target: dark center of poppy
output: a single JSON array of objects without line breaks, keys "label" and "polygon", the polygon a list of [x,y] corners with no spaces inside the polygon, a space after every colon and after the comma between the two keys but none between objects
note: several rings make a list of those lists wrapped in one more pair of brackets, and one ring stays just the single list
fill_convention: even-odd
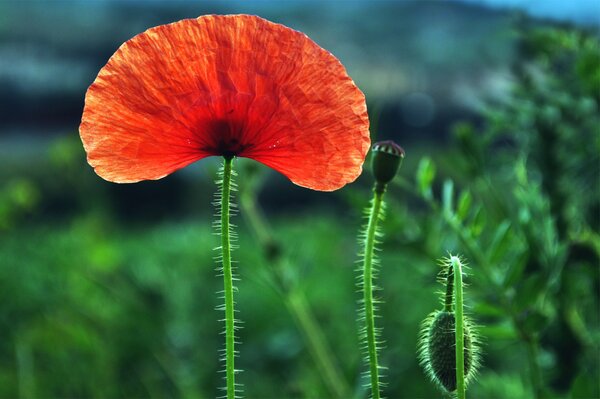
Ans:
[{"label": "dark center of poppy", "polygon": [[238,138],[234,137],[229,138],[224,140],[219,141],[217,148],[217,152],[221,155],[227,158],[231,158],[232,157],[237,156],[247,147],[240,142]]},{"label": "dark center of poppy", "polygon": [[219,155],[227,158],[231,158],[235,156],[239,156],[243,151],[249,147],[249,144],[244,142],[243,137],[243,128],[241,124],[233,120],[216,120],[209,124],[210,135],[212,139],[210,144],[206,146],[205,150],[215,155]]}]

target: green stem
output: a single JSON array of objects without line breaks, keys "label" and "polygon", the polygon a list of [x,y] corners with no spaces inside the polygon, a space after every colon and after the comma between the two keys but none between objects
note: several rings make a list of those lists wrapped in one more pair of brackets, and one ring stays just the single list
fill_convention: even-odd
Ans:
[{"label": "green stem", "polygon": [[373,262],[376,230],[382,206],[384,189],[379,189],[376,187],[368,222],[365,243],[365,248],[363,274],[363,289],[365,312],[365,326],[367,342],[368,358],[370,369],[370,377],[372,393],[372,399],[380,399],[379,382],[379,371],[377,355],[376,333],[375,324],[373,290]]},{"label": "green stem", "polygon": [[458,399],[465,399],[464,365],[464,343],[463,298],[462,265],[458,257],[451,257],[451,262],[454,276],[455,296],[455,335],[456,381],[457,385],[456,393]]},{"label": "green stem", "polygon": [[499,295],[500,305],[505,309],[509,316],[513,326],[518,333],[528,353],[527,359],[529,364],[530,378],[535,394],[535,399],[543,399],[543,383],[541,370],[536,355],[538,351],[539,341],[537,337],[533,337],[524,331],[521,320],[515,312],[511,303],[505,294],[503,288],[492,275],[492,268],[486,256],[480,247],[468,232],[468,230],[455,218],[445,212],[441,212],[439,206],[431,199],[425,199],[433,211],[442,215],[447,225],[455,232],[467,251],[469,255],[480,267],[481,274],[495,293]]},{"label": "green stem", "polygon": [[296,320],[296,322],[305,336],[305,340],[307,343],[312,356],[324,379],[330,392],[338,398],[346,398],[350,397],[349,389],[338,369],[334,366],[333,357],[323,335],[323,333],[316,322],[304,295],[301,291],[297,290],[288,294],[286,303],[288,308]]},{"label": "green stem", "polygon": [[235,350],[234,302],[233,297],[233,278],[231,262],[230,213],[230,200],[231,186],[232,164],[232,158],[224,157],[221,198],[221,235],[222,265],[224,284],[225,314],[225,319],[226,327],[225,331],[226,341],[225,355],[226,367],[226,389],[227,399],[235,399],[235,370],[234,366]]},{"label": "green stem", "polygon": [[332,395],[338,398],[347,398],[351,396],[350,389],[339,368],[329,345],[321,328],[316,320],[303,292],[293,286],[294,282],[284,276],[285,264],[287,263],[278,250],[273,257],[269,255],[270,248],[277,244],[269,227],[259,209],[251,189],[245,188],[240,195],[240,199],[244,217],[255,233],[258,241],[265,250],[266,255],[271,258],[269,262],[269,269],[277,283],[278,292],[284,299],[286,307],[294,319],[300,331],[318,370],[325,384]]},{"label": "green stem", "polygon": [[544,399],[544,392],[542,387],[541,376],[541,372],[540,368],[538,364],[539,350],[539,345],[537,339],[531,339],[527,341],[527,353],[528,361],[530,368],[530,372],[535,398],[540,399]]},{"label": "green stem", "polygon": [[261,246],[265,246],[273,242],[272,235],[263,215],[259,209],[253,194],[253,190],[250,188],[242,188],[240,196],[240,202],[243,209],[243,215],[254,231]]}]

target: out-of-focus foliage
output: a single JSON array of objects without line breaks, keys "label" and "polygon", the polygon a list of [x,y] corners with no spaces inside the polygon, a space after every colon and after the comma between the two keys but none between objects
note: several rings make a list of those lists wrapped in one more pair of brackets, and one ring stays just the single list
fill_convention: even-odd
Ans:
[{"label": "out-of-focus foliage", "polygon": [[[456,154],[440,162],[445,180],[439,187],[434,184],[436,169],[431,159],[425,158],[420,162],[415,183],[403,183],[427,203],[431,212],[427,229],[422,234],[423,248],[434,254],[444,250],[461,251],[472,261],[472,273],[481,296],[473,301],[473,312],[480,315],[483,325],[482,336],[486,338],[490,351],[482,377],[487,383],[474,388],[477,397],[524,397],[525,391],[516,396],[506,396],[506,385],[492,382],[502,377],[485,376],[485,369],[494,370],[499,349],[517,342],[518,364],[528,364],[527,390],[536,397],[567,395],[570,391],[571,397],[599,397],[598,386],[593,382],[598,374],[598,327],[600,243],[599,227],[600,125],[598,72],[600,68],[599,38],[575,31],[521,27],[521,63],[515,66],[513,95],[505,102],[489,106],[485,127],[480,132],[467,123],[455,127]],[[521,389],[514,385],[515,393]]]},{"label": "out-of-focus foliage", "polygon": [[[598,398],[599,302],[600,213],[599,172],[600,163],[599,96],[600,51],[597,37],[577,30],[530,27],[520,26],[519,53],[512,71],[513,85],[510,95],[487,106],[481,123],[456,125],[452,141],[441,148],[430,143],[408,148],[402,175],[389,190],[379,277],[383,298],[379,320],[386,345],[379,361],[387,367],[385,397],[426,398],[439,396],[418,366],[415,350],[420,321],[437,306],[436,259],[450,251],[464,254],[470,261],[468,297],[469,315],[478,322],[484,343],[482,375],[468,387],[473,397],[506,399],[538,397]],[[46,159],[17,170],[0,167],[0,199],[0,397],[215,397],[221,384],[218,357],[221,343],[217,293],[221,288],[213,259],[217,239],[212,232],[210,199],[215,189],[203,175],[188,184],[181,172],[157,182],[140,183],[134,197],[129,187],[102,182],[87,165],[76,133],[49,146]],[[267,208],[271,234],[259,233],[254,222],[238,217],[240,249],[234,252],[241,278],[236,299],[244,327],[240,332],[240,378],[248,398],[332,397],[331,391],[347,389],[364,398],[357,335],[354,271],[361,214],[370,196],[370,176],[336,194],[319,194],[326,204],[302,203],[282,211],[273,206],[283,193],[267,184],[274,174],[256,184],[249,179],[248,165],[239,160],[241,196],[247,187]],[[325,381],[319,344],[343,381],[340,389]],[[323,339],[307,337],[306,329],[315,323]],[[216,167],[207,161],[201,166],[212,172]],[[194,215],[181,211],[200,208]]]},{"label": "out-of-focus foliage", "polygon": [[33,183],[27,179],[14,179],[8,181],[0,191],[0,231],[10,229],[17,222],[19,218],[34,210],[39,200],[39,192]]}]

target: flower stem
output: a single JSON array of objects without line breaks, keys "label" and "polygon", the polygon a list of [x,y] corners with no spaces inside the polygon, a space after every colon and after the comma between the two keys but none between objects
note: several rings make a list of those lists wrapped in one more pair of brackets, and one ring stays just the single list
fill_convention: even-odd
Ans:
[{"label": "flower stem", "polygon": [[380,215],[385,187],[381,187],[377,184],[375,190],[369,217],[365,239],[365,248],[363,270],[363,290],[365,313],[365,328],[367,343],[368,359],[370,370],[370,378],[372,394],[373,399],[380,399],[379,382],[379,369],[377,355],[377,350],[373,291],[373,264],[376,230],[377,232],[377,225]]},{"label": "flower stem", "polygon": [[323,373],[323,377],[328,389],[335,398],[347,398],[351,396],[350,391],[340,372],[334,363],[333,356],[322,332],[312,313],[304,295],[301,291],[296,289],[289,293],[286,299],[286,304],[296,321],[303,334],[308,347],[320,373]]},{"label": "flower stem", "polygon": [[255,192],[251,184],[246,182],[240,196],[240,203],[243,210],[243,215],[254,232],[268,259],[269,270],[277,286],[277,291],[283,298],[287,309],[294,319],[299,329],[322,379],[332,396],[338,398],[349,398],[351,390],[340,369],[337,361],[326,339],[324,332],[317,321],[304,293],[297,285],[296,281],[285,276],[285,270],[288,266],[289,260],[285,258],[282,251],[272,251],[273,246],[278,246],[278,242],[276,241],[270,228],[256,201]]},{"label": "flower stem", "polygon": [[221,198],[221,239],[222,261],[222,269],[224,281],[225,317],[225,328],[226,344],[225,351],[226,373],[226,394],[227,399],[235,399],[235,370],[234,366],[235,350],[234,300],[233,299],[233,276],[231,262],[230,214],[230,200],[231,186],[232,164],[232,158],[224,157]]},{"label": "flower stem", "polygon": [[459,258],[455,256],[451,256],[451,266],[453,270],[454,277],[455,297],[455,337],[456,371],[456,394],[458,399],[465,399],[464,363],[464,348],[463,303],[463,293],[462,270],[462,266]]},{"label": "flower stem", "polygon": [[[445,222],[455,233],[472,259],[480,266],[481,275],[485,278],[488,284],[498,297],[500,305],[504,308],[510,319],[515,330],[518,334],[527,351],[530,375],[530,380],[533,386],[536,399],[543,399],[543,383],[541,369],[536,356],[538,352],[539,340],[537,336],[525,333],[523,328],[521,319],[511,303],[497,279],[493,278],[492,273],[492,266],[481,247],[463,225],[451,214],[441,211],[437,203],[431,198],[425,198],[428,204],[432,210],[442,215]],[[416,192],[416,188],[406,187]]]}]

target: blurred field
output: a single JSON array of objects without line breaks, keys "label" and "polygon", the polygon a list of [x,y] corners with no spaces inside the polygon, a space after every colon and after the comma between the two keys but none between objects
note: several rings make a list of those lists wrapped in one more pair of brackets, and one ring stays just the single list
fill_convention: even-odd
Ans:
[{"label": "blurred field", "polygon": [[[442,397],[417,364],[416,345],[420,322],[438,305],[437,260],[450,252],[465,255],[470,267],[465,294],[470,316],[478,322],[484,343],[482,372],[466,394],[484,399],[599,398],[600,328],[600,45],[597,26],[574,26],[455,2],[380,2],[370,9],[333,3],[312,9],[295,2],[288,8],[265,3],[232,6],[149,3],[62,3],[57,8],[4,2],[0,6],[0,37],[0,64],[0,398],[213,398],[223,384],[218,352],[222,345],[218,292],[223,287],[213,259],[218,241],[212,228],[217,159],[204,160],[159,181],[120,186],[103,181],[87,165],[77,130],[86,85],[120,43],[149,26],[207,12],[253,12],[300,29],[339,56],[368,97],[373,139],[394,139],[404,146],[408,157],[388,193],[379,279],[383,300],[379,314],[385,343],[380,362],[385,366],[386,398],[427,398]],[[371,193],[372,178],[368,164],[358,181],[335,193],[319,193],[295,187],[283,177],[253,161],[235,160],[240,191],[236,193],[239,248],[233,253],[240,277],[236,299],[242,326],[238,377],[248,398],[330,398],[338,388],[354,398],[367,398],[358,348],[356,272],[359,233]],[[314,340],[339,374],[339,382],[326,379]],[[61,19],[75,30],[51,30]],[[370,18],[353,25],[361,11]],[[28,16],[41,23],[25,27]]]}]

